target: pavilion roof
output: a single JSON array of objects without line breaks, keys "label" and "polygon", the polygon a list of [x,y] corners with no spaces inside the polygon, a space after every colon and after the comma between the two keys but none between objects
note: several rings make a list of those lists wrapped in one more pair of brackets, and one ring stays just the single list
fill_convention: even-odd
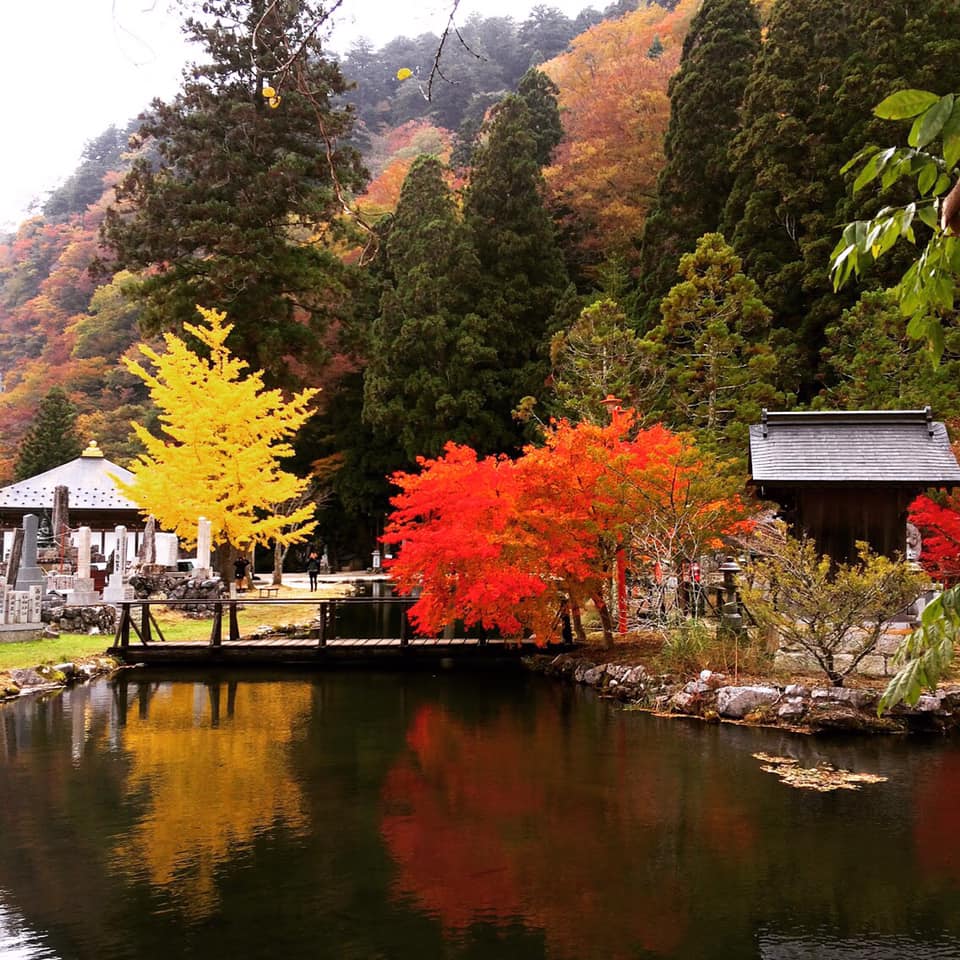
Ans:
[{"label": "pavilion roof", "polygon": [[921,410],[818,412],[763,412],[760,424],[750,426],[750,471],[753,482],[760,484],[908,484],[922,486],[960,486],[960,467],[952,450],[944,423],[933,420],[930,407]]},{"label": "pavilion roof", "polygon": [[69,488],[69,511],[97,510],[139,511],[138,505],[122,494],[113,478],[117,477],[125,482],[133,481],[134,476],[130,471],[106,459],[94,442],[78,458],[25,480],[0,488],[0,510],[49,510],[53,508],[55,487],[62,486]]}]

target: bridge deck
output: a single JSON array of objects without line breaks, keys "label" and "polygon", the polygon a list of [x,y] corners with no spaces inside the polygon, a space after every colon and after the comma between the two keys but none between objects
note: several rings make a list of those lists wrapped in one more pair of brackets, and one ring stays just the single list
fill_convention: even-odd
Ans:
[{"label": "bridge deck", "polygon": [[567,647],[541,648],[532,643],[507,643],[494,639],[483,643],[471,638],[412,638],[404,642],[399,639],[337,638],[320,645],[315,638],[250,638],[227,641],[215,646],[206,641],[137,643],[111,647],[110,653],[126,663],[154,665],[188,664],[192,665],[233,663],[238,664],[375,664],[426,664],[448,659],[466,663],[501,662],[549,650],[557,652]]},{"label": "bridge deck", "polygon": [[[209,640],[165,641],[150,607],[170,605],[170,601],[126,601],[121,604],[121,614],[115,641],[109,652],[125,663],[159,665],[186,664],[198,666],[206,664],[374,664],[434,664],[449,660],[467,663],[516,661],[522,656],[545,651],[533,642],[473,637],[424,637],[414,634],[405,615],[412,601],[406,599],[385,601],[393,610],[391,626],[386,628],[383,616],[371,618],[367,626],[380,628],[389,635],[359,636],[340,636],[349,620],[339,618],[347,606],[353,615],[366,609],[382,612],[384,600],[308,601],[320,613],[311,625],[303,627],[300,635],[242,636],[237,618],[238,600],[213,601],[214,613],[212,624],[206,628],[198,622],[198,630],[210,630]],[[246,600],[245,604],[270,604],[275,600]],[[556,652],[570,647],[551,645],[550,650]]]}]

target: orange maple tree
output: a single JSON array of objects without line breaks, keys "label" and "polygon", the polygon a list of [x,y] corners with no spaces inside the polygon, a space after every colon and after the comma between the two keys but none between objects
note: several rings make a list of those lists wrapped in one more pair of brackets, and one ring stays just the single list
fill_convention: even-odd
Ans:
[{"label": "orange maple tree", "polygon": [[388,567],[402,590],[422,592],[410,615],[419,631],[432,632],[457,619],[512,636],[528,630],[543,645],[558,637],[560,609],[569,609],[580,635],[578,611],[591,601],[600,616],[606,644],[613,643],[613,625],[608,594],[618,550],[627,549],[636,565],[664,564],[669,547],[672,559],[691,559],[690,549],[703,549],[750,523],[750,510],[737,494],[717,487],[717,465],[698,454],[689,439],[657,424],[637,431],[635,411],[618,411],[607,425],[559,421],[547,428],[542,446],[528,446],[516,461],[502,456],[479,458],[471,448],[450,443],[441,458],[420,460],[420,473],[397,473],[392,480],[400,488],[383,539],[387,545],[401,548]]}]

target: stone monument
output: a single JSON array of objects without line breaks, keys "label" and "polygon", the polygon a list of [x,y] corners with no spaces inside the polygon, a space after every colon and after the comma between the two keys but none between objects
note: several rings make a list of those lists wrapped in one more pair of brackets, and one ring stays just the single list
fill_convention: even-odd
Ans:
[{"label": "stone monument", "polygon": [[26,514],[23,519],[23,547],[16,579],[15,587],[17,591],[27,591],[33,586],[38,586],[43,590],[45,583],[45,577],[37,562],[38,538],[38,518],[32,514]]},{"label": "stone monument", "polygon": [[116,604],[120,602],[134,599],[134,590],[127,582],[127,556],[128,552],[127,531],[125,526],[116,526],[115,531],[114,570],[103,593],[103,601]]},{"label": "stone monument", "polygon": [[78,529],[78,552],[77,571],[73,589],[67,598],[72,605],[91,605],[100,602],[100,598],[95,588],[94,581],[91,576],[91,527],[83,526]]}]

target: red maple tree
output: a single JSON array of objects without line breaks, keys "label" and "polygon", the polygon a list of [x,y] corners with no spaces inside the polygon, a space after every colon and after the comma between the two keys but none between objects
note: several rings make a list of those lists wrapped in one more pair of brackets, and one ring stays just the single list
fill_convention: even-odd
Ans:
[{"label": "red maple tree", "polygon": [[935,494],[936,499],[925,494],[918,496],[908,507],[910,521],[919,528],[923,537],[922,550],[919,561],[926,572],[934,579],[948,586],[960,582],[960,491],[954,490],[948,493]]},{"label": "red maple tree", "polygon": [[471,448],[449,443],[440,458],[420,460],[420,473],[397,473],[392,479],[399,489],[383,540],[400,551],[388,567],[402,590],[422,592],[410,615],[420,632],[435,632],[457,619],[511,636],[530,631],[544,645],[559,636],[561,609],[569,610],[580,637],[578,611],[591,602],[600,616],[606,645],[612,644],[614,627],[608,597],[617,551],[626,549],[635,565],[665,563],[667,543],[673,560],[692,559],[689,549],[702,548],[749,523],[749,509],[736,494],[720,489],[717,464],[698,454],[689,439],[658,425],[637,431],[634,411],[618,411],[607,426],[559,421],[547,428],[542,446],[527,446],[517,460],[501,457],[479,458]]}]

